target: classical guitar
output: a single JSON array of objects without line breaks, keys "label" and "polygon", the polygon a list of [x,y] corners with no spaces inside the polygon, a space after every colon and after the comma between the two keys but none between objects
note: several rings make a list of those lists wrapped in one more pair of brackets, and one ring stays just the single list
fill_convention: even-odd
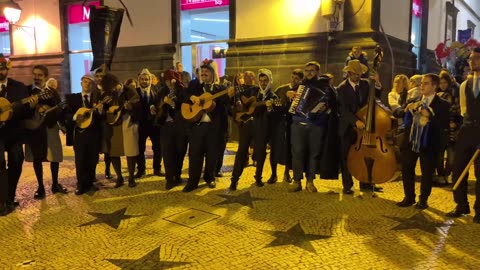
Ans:
[{"label": "classical guitar", "polygon": [[197,122],[202,116],[206,112],[210,112],[215,108],[215,104],[214,99],[218,98],[228,93],[231,88],[228,88],[213,95],[207,92],[206,92],[199,96],[200,102],[195,104],[183,103],[181,107],[181,113],[185,120],[189,122]]},{"label": "classical guitar", "polygon": [[30,130],[34,130],[39,128],[42,124],[54,114],[56,113],[57,109],[62,109],[66,106],[66,101],[61,101],[61,102],[52,107],[51,107],[47,105],[42,105],[38,107],[35,111],[33,118],[23,120],[22,123],[23,127]]},{"label": "classical guitar", "polygon": [[[166,118],[167,118],[168,108],[167,103],[164,102],[164,99],[162,99],[156,107],[157,111],[157,113],[155,116],[153,121],[154,125],[159,125],[165,122]],[[168,95],[166,96],[172,100],[175,100],[176,98],[176,91],[177,91],[175,86],[173,86],[170,90]]]},{"label": "classical guitar", "polygon": [[[96,108],[94,106],[93,108],[81,107],[76,112],[74,118],[75,116],[77,126],[82,129],[88,128],[91,125],[93,117],[93,113]],[[98,104],[107,104],[111,102],[113,97],[109,96],[105,96]],[[82,116],[80,117],[77,116]]]},{"label": "classical guitar", "polygon": [[[262,101],[258,102],[256,97],[254,96],[248,98],[242,95],[241,99],[243,104],[244,110],[245,111],[237,111],[235,114],[235,121],[240,122],[244,122],[251,118],[252,114],[254,113],[256,108],[261,106],[265,106],[266,102],[267,101]],[[272,101],[272,105],[276,107],[283,106],[281,99],[273,99],[269,100]]]},{"label": "classical guitar", "polygon": [[126,110],[125,106],[130,103],[135,103],[140,101],[140,97],[138,96],[134,96],[123,105],[124,106],[114,105],[109,107],[106,113],[106,122],[110,125],[115,125],[120,122],[120,120],[125,112]]},{"label": "classical guitar", "polygon": [[[13,115],[13,105],[5,98],[0,98],[0,124],[2,124],[7,121],[11,119]],[[17,102],[22,104],[23,105],[29,103],[32,97],[37,96],[38,96],[39,100],[43,100],[47,99],[51,97],[51,93],[47,91],[45,91],[38,94],[27,97]]]}]

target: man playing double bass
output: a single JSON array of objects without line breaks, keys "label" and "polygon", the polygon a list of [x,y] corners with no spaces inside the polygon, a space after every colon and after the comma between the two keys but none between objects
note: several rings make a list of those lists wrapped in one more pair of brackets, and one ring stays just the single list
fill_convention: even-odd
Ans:
[{"label": "man playing double bass", "polygon": [[[480,52],[480,47],[476,47],[471,53],[469,59],[469,64],[474,76],[470,76],[464,81],[460,87],[460,104],[461,114],[464,118],[463,123],[460,129],[455,149],[455,155],[453,169],[453,182],[461,181],[460,177],[464,169],[480,145]],[[467,185],[468,173],[463,181],[454,192],[454,199],[457,205],[455,210],[447,214],[449,217],[459,217],[470,213],[470,209],[467,197]],[[474,163],[476,182],[475,195],[476,193],[476,200],[474,205],[475,215],[473,219],[474,223],[480,223],[480,157],[477,157]]]},{"label": "man playing double bass", "polygon": [[[370,85],[367,79],[361,79],[361,75],[368,71],[368,67],[360,63],[360,60],[351,60],[343,70],[348,74],[347,79],[342,82],[337,88],[337,97],[339,117],[340,154],[340,164],[342,176],[343,194],[353,194],[353,183],[352,176],[347,167],[347,158],[351,145],[355,142],[356,136],[355,128],[360,129],[365,129],[365,123],[356,116],[356,113],[363,107],[367,105]],[[381,83],[380,85],[378,74],[374,73],[370,78],[375,81],[376,95],[378,98],[381,93]],[[372,186],[366,183],[360,183],[360,189],[366,191],[372,190],[379,192],[383,191],[381,187]]]}]

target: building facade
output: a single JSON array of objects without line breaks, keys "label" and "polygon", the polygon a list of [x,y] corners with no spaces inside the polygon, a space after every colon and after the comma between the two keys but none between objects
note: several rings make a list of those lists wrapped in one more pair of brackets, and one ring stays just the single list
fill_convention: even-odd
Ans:
[{"label": "building facade", "polygon": [[[390,88],[392,77],[400,73],[411,75],[416,72],[436,71],[440,69],[433,52],[438,43],[456,41],[458,30],[472,29],[474,38],[480,41],[480,31],[477,27],[480,23],[480,1],[468,0],[284,0],[229,0],[124,0],[133,21],[133,28],[124,17],[112,70],[122,79],[136,76],[141,69],[146,67],[157,73],[174,66],[175,61],[184,62],[185,70],[192,72],[203,58],[214,58],[220,69],[220,75],[232,75],[240,71],[270,68],[274,75],[274,84],[279,85],[288,82],[290,70],[301,67],[306,61],[317,60],[322,64],[322,72],[329,72],[335,75],[335,84],[340,82],[345,59],[352,46],[362,46],[372,62],[374,46],[378,43],[384,49],[384,61],[381,70],[382,83]],[[5,32],[0,33],[0,41],[6,54],[10,53],[14,66],[11,76],[27,83],[31,81],[31,67],[36,64],[45,64],[50,68],[51,76],[60,79],[64,92],[79,92],[80,76],[88,71],[92,60],[88,24],[89,9],[81,6],[82,0],[25,0],[18,2],[22,9],[21,19],[6,32],[11,38],[7,44]],[[105,5],[121,8],[119,1],[115,0],[87,1],[92,5]]]}]

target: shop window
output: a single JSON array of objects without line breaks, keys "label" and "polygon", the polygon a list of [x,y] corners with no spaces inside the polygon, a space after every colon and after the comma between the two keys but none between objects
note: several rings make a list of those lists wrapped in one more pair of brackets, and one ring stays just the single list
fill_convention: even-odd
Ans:
[{"label": "shop window", "polygon": [[10,55],[11,52],[10,41],[9,22],[7,21],[5,17],[0,17],[0,53],[4,54],[5,56]]}]

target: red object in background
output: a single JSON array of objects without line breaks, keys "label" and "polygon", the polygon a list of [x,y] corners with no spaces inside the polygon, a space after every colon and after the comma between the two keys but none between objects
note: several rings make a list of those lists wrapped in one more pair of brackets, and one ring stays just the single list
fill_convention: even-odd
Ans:
[{"label": "red object in background", "polygon": [[181,10],[190,10],[208,8],[224,6],[228,6],[229,4],[229,0],[181,0],[180,7],[181,5]]},{"label": "red object in background", "polygon": [[90,14],[90,8],[89,6],[93,5],[97,7],[101,6],[99,1],[94,1],[96,2],[89,2],[84,5],[86,6],[82,6],[82,4],[77,4],[69,5],[68,8],[68,18],[69,24],[75,24],[80,23],[89,22]]},{"label": "red object in background", "polygon": [[422,13],[422,4],[421,0],[413,0],[412,7],[412,14],[417,17],[421,17]]},{"label": "red object in background", "polygon": [[3,16],[1,16],[0,19],[0,33],[7,32],[9,31],[9,23],[7,19]]}]

